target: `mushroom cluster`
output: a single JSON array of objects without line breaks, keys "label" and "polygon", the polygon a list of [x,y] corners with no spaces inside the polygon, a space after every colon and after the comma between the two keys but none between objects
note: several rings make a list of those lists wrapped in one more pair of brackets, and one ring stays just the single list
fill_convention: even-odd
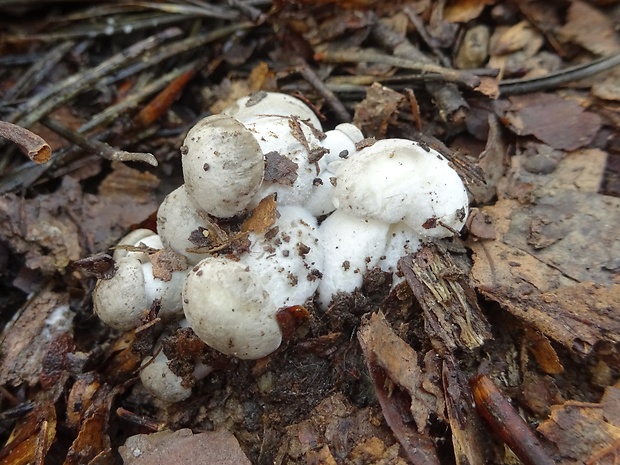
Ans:
[{"label": "mushroom cluster", "polygon": [[[122,241],[126,245],[173,251],[189,263],[187,270],[172,272],[165,280],[154,276],[149,254],[135,248],[116,254],[116,276],[98,283],[94,295],[94,310],[106,324],[121,330],[133,329],[143,322],[145,310],[157,306],[160,318],[186,318],[186,324],[208,345],[225,354],[244,359],[258,359],[276,351],[283,337],[275,315],[280,309],[309,303],[313,299],[326,310],[337,292],[352,292],[361,285],[364,273],[376,267],[395,274],[398,258],[417,249],[422,239],[447,237],[459,231],[465,223],[469,201],[462,181],[442,155],[423,144],[409,140],[390,139],[369,143],[355,126],[346,123],[324,133],[315,113],[298,99],[283,94],[262,92],[239,100],[221,114],[202,119],[188,133],[181,148],[184,184],[166,197],[157,214],[158,235],[150,231],[134,232]],[[144,385],[160,398],[175,401],[190,395],[173,373],[167,373],[167,359],[160,353],[142,369]],[[262,228],[250,228],[241,232],[230,227],[258,211],[266,198],[275,199],[275,216]],[[234,247],[201,247],[202,243],[226,242],[236,232],[242,244]],[[153,387],[153,378],[167,380]],[[229,227],[229,237],[219,226]]]}]

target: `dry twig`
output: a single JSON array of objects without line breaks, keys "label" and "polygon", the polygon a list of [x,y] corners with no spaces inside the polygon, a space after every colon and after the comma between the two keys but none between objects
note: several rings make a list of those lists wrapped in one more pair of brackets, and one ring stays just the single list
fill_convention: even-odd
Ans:
[{"label": "dry twig", "polygon": [[3,137],[17,144],[24,153],[33,161],[39,164],[49,161],[52,152],[50,147],[43,138],[24,128],[8,122],[0,121],[0,137]]}]

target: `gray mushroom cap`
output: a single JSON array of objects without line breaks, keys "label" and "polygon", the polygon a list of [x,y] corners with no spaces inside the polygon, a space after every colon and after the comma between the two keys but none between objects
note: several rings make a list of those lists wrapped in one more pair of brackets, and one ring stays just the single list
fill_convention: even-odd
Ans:
[{"label": "gray mushroom cap", "polygon": [[232,260],[224,258],[209,257],[202,260],[188,274],[183,292],[183,304],[185,315],[190,326],[199,338],[207,344],[220,352],[243,359],[258,359],[275,351],[281,344],[282,334],[275,317],[277,308],[258,278],[247,266]]},{"label": "gray mushroom cap", "polygon": [[205,257],[205,255],[186,251],[190,249],[197,247],[190,240],[190,235],[200,228],[206,228],[207,225],[200,213],[198,208],[193,204],[187,192],[186,186],[183,185],[178,188],[167,195],[158,210],[157,217],[157,228],[162,241],[163,245],[169,247],[177,253],[186,256],[190,264],[195,264]]},{"label": "gray mushroom cap", "polygon": [[94,311],[104,323],[113,328],[124,331],[130,330],[140,325],[141,321],[141,316],[147,307],[147,300],[144,289],[144,276],[142,263],[136,258],[131,255],[118,260],[116,273],[112,278],[98,281],[93,292],[93,299]]},{"label": "gray mushroom cap", "polygon": [[229,116],[221,114],[207,117],[198,122],[187,134],[182,149],[182,157],[183,173],[188,194],[196,205],[213,217],[228,218],[242,212],[261,186],[265,166],[263,154],[257,141],[241,122]]},{"label": "gray mushroom cap", "polygon": [[183,401],[191,395],[192,389],[183,385],[183,378],[172,372],[168,365],[170,361],[161,349],[160,345],[155,349],[160,351],[155,357],[148,357],[143,360],[140,374],[140,378],[147,391],[163,401],[172,403]]}]

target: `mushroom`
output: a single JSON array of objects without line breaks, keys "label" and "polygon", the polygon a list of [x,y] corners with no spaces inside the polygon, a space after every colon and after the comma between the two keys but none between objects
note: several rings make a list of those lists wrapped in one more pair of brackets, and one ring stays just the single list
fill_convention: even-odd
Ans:
[{"label": "mushroom", "polygon": [[207,224],[202,215],[200,209],[193,204],[188,193],[185,184],[178,188],[166,196],[158,210],[157,217],[157,229],[162,241],[165,246],[169,247],[177,253],[185,256],[190,264],[194,265],[204,258],[204,254],[193,253],[186,250],[194,248],[197,246],[190,240],[190,236],[200,230],[200,228],[207,229]]},{"label": "mushroom", "polygon": [[233,104],[222,111],[222,113],[233,117],[242,122],[255,119],[258,116],[276,116],[289,117],[293,116],[312,125],[316,130],[321,130],[321,124],[318,118],[315,114],[305,103],[298,99],[286,94],[273,92],[259,91],[251,95],[240,98]]},{"label": "mushroom", "polygon": [[[170,360],[164,351],[162,342],[168,333],[166,333],[159,338],[154,348],[154,352],[155,356],[148,356],[142,361],[140,374],[140,378],[144,387],[154,396],[166,402],[174,403],[182,401],[188,398],[191,394],[191,386],[196,381],[203,379],[213,371],[212,367],[203,363],[198,359],[193,360],[194,369],[192,373],[185,377],[180,376],[170,369]],[[183,319],[178,324],[179,329],[188,327],[187,320]]]},{"label": "mushroom", "polygon": [[[115,275],[109,279],[99,279],[93,292],[93,299],[94,311],[104,323],[113,328],[124,331],[133,329],[141,324],[146,310],[151,308],[155,300],[159,301],[159,311],[158,316],[164,319],[169,319],[181,314],[182,307],[181,296],[186,271],[173,271],[168,281],[155,277],[153,270],[153,266],[147,253],[128,251],[118,248],[115,252],[122,252],[115,265]],[[149,230],[137,230],[122,238],[120,244],[136,246],[142,244],[152,248],[162,247],[161,241],[158,235]]]},{"label": "mushroom", "polygon": [[378,264],[380,259],[384,256],[386,245],[388,241],[389,224],[376,220],[359,218],[337,209],[320,226],[321,243],[324,256],[323,271],[322,278],[318,286],[318,301],[321,307],[326,309],[335,294],[339,292],[352,292],[357,288],[361,286],[364,273]]},{"label": "mushroom", "polygon": [[402,221],[422,237],[433,237],[438,238],[451,236],[463,227],[468,212],[468,196],[462,180],[446,159],[437,151],[413,141],[401,139],[385,139],[361,150],[355,156],[340,165],[337,174],[338,179],[333,198],[336,208],[348,211],[351,214],[362,218],[378,220],[390,224],[394,224]]},{"label": "mushroom", "polygon": [[183,307],[188,323],[198,337],[211,347],[225,354],[235,356],[242,359],[258,359],[275,351],[281,344],[282,334],[275,317],[278,308],[259,279],[247,265],[223,257],[207,257],[198,263],[188,274],[183,291]]},{"label": "mushroom", "polygon": [[207,117],[198,122],[187,134],[182,149],[183,174],[188,194],[197,207],[216,217],[229,218],[243,211],[261,186],[265,167],[263,153],[257,141],[241,122],[229,116],[220,114]]},{"label": "mushroom", "polygon": [[140,375],[140,379],[146,390],[156,397],[166,402],[173,403],[182,401],[190,397],[192,391],[191,388],[184,385],[183,378],[175,374],[169,367],[170,361],[161,348],[159,343],[155,348],[157,355],[154,357],[148,357],[143,360]]},{"label": "mushroom", "polygon": [[302,205],[317,217],[330,213],[335,209],[332,199],[333,189],[336,182],[336,172],[341,163],[345,160],[355,155],[356,151],[356,144],[363,139],[363,135],[359,129],[350,123],[344,123],[339,125],[333,130],[327,131],[324,139],[320,142],[327,152],[318,162],[319,174],[313,179],[311,192]]},{"label": "mushroom", "polygon": [[141,262],[136,257],[123,257],[116,264],[116,271],[113,277],[109,279],[99,279],[93,292],[93,301],[94,311],[105,324],[113,328],[124,331],[135,328],[141,324],[143,312],[147,309],[146,293],[144,291],[144,275]]},{"label": "mushroom", "polygon": [[415,252],[420,248],[420,244],[422,240],[419,235],[410,227],[402,222],[390,225],[387,236],[386,246],[383,254],[379,261],[378,265],[382,271],[396,273],[398,262],[402,257]]},{"label": "mushroom", "polygon": [[466,190],[459,176],[449,165],[448,161],[436,151],[412,141],[400,139],[386,139],[360,150],[354,156],[342,162],[336,172],[337,180],[332,199],[337,210],[320,225],[324,261],[323,278],[318,288],[320,306],[325,309],[338,291],[350,292],[361,285],[363,273],[378,265],[383,271],[396,272],[399,258],[418,249],[421,240],[451,236],[463,226],[467,215],[468,201]]},{"label": "mushroom", "polygon": [[[154,232],[149,229],[144,228],[140,228],[130,232],[119,241],[117,245],[138,246],[142,244],[148,247],[155,248],[162,248],[163,246],[159,236]],[[122,258],[128,255],[134,255],[142,262],[148,260],[148,255],[142,252],[128,252],[127,250],[120,248],[116,248],[113,253],[113,259],[117,261]]]},{"label": "mushroom", "polygon": [[240,262],[248,266],[269,293],[270,298],[277,308],[296,305],[303,305],[315,292],[320,280],[323,263],[323,256],[318,236],[318,225],[315,217],[302,207],[292,206],[278,207],[279,217],[271,228],[261,234],[250,233],[248,237],[251,243],[250,249],[240,257]]},{"label": "mushroom", "polygon": [[245,126],[258,142],[265,157],[265,175],[261,186],[249,204],[252,208],[256,207],[261,200],[272,193],[277,193],[278,205],[302,205],[306,198],[310,195],[313,181],[319,171],[317,163],[326,151],[322,146],[315,130],[305,122],[295,117],[269,116],[261,116],[244,122]]}]

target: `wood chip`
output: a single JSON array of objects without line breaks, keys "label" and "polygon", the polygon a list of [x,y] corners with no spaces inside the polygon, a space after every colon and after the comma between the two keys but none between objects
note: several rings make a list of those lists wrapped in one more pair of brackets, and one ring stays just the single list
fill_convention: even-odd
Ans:
[{"label": "wood chip", "polygon": [[424,313],[426,331],[433,342],[444,351],[452,352],[458,349],[473,349],[482,345],[486,340],[491,338],[490,326],[479,308],[474,290],[470,286],[466,275],[456,265],[448,253],[444,252],[435,245],[425,245],[416,253],[399,260],[399,266],[412,290]]}]

